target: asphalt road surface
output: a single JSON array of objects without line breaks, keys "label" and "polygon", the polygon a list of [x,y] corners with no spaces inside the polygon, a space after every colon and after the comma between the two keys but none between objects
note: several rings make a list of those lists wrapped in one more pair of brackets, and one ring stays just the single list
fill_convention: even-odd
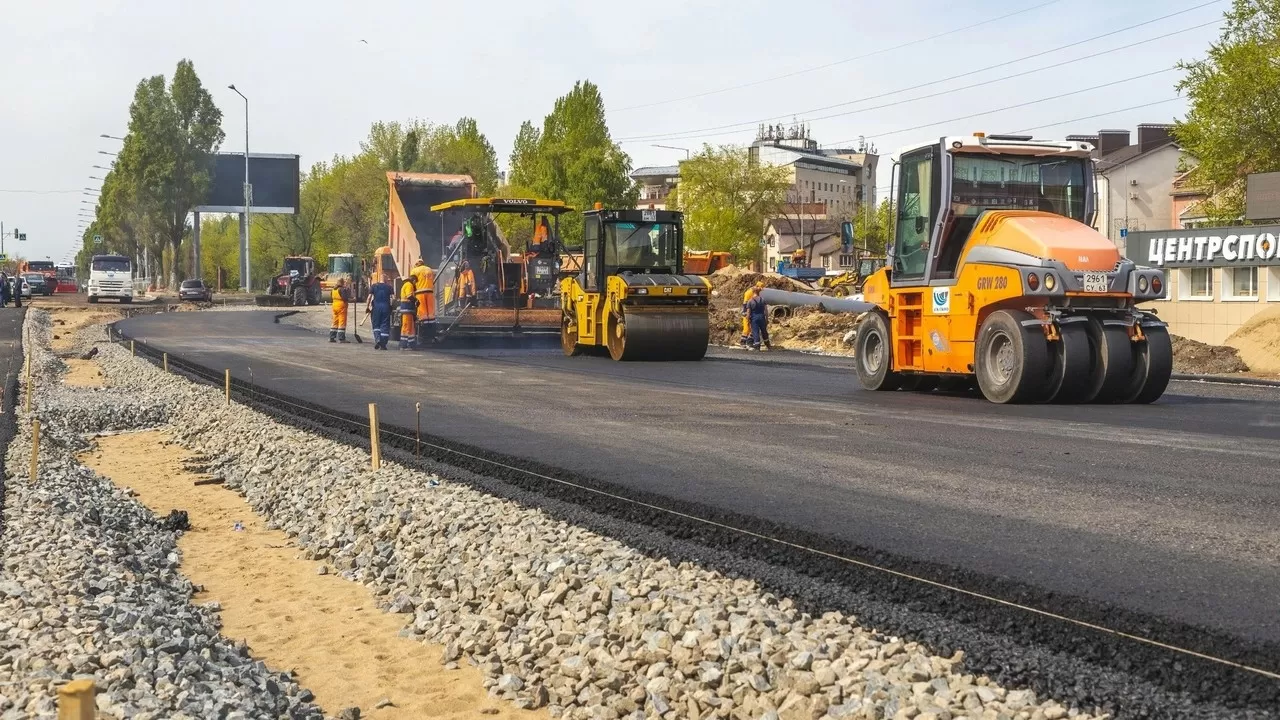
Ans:
[{"label": "asphalt road surface", "polygon": [[558,350],[375,352],[370,344],[331,345],[312,331],[272,322],[272,311],[153,315],[121,321],[122,332],[185,359],[253,381],[270,389],[355,414],[377,401],[383,421],[412,428],[414,402],[422,402],[424,432],[681,501],[699,503],[887,552],[1212,629],[1263,643],[1280,642],[1280,390],[1177,382],[1152,406],[996,406],[974,396],[861,392],[847,360],[780,353],[761,356],[726,350],[701,363],[619,364],[604,358],[564,358]]}]

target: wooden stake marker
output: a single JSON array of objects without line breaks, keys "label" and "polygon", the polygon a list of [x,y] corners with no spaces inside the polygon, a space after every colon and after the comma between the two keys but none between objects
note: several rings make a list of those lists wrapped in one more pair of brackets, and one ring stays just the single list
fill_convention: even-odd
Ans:
[{"label": "wooden stake marker", "polygon": [[30,464],[29,479],[31,483],[35,483],[37,476],[40,439],[40,424],[39,420],[32,420],[32,447]]},{"label": "wooden stake marker", "polygon": [[378,411],[376,403],[369,403],[369,410],[370,433],[371,455],[371,465],[373,470],[379,470],[381,465]]},{"label": "wooden stake marker", "polygon": [[131,355],[137,356],[136,355],[136,350],[135,341],[131,340],[130,343]]},{"label": "wooden stake marker", "polygon": [[415,450],[415,457],[420,457],[421,431],[420,415],[421,411],[421,402],[415,403],[416,421]]},{"label": "wooden stake marker", "polygon": [[162,355],[163,367],[164,372],[169,372],[168,359],[167,351]]},{"label": "wooden stake marker", "polygon": [[93,720],[96,716],[96,689],[93,680],[83,679],[70,682],[58,689],[58,720]]}]

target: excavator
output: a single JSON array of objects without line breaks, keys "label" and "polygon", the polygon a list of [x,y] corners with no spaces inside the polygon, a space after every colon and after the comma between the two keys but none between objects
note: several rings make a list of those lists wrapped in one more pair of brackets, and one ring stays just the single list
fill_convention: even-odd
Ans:
[{"label": "excavator", "polygon": [[863,302],[765,290],[762,296],[768,304],[825,305],[829,310],[860,313],[855,343],[856,373],[862,388],[879,391],[957,387],[975,382],[986,399],[995,403],[1151,403],[1163,395],[1172,373],[1172,347],[1166,324],[1138,304],[1164,298],[1167,282],[1161,270],[1144,268],[1121,256],[1114,243],[1091,227],[1096,207],[1090,143],[1036,140],[1029,136],[976,134],[948,137],[902,150],[895,165],[897,217],[889,264],[865,280]]},{"label": "excavator", "polygon": [[[558,285],[563,257],[559,231],[559,217],[574,210],[561,201],[525,198],[464,198],[434,205],[429,210],[440,214],[446,243],[440,265],[435,272],[435,292],[438,303],[435,343],[450,337],[500,335],[525,337],[543,335],[553,338],[561,330]],[[534,229],[526,248],[512,248],[494,217],[509,214],[533,219]]]},{"label": "excavator", "polygon": [[705,356],[709,343],[709,301],[711,285],[705,276],[684,274],[683,228],[682,213],[664,210],[607,210],[597,203],[593,210],[584,213],[583,270],[560,281],[561,329],[562,348],[567,357],[604,351],[615,361],[648,360],[700,360]]}]

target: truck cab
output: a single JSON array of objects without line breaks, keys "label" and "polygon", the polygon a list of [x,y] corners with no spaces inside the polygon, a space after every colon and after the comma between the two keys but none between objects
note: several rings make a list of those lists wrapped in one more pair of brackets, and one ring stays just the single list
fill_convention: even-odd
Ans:
[{"label": "truck cab", "polygon": [[132,262],[129,257],[118,255],[94,255],[91,260],[87,294],[88,303],[96,303],[102,298],[114,299],[122,303],[130,303],[134,300]]}]

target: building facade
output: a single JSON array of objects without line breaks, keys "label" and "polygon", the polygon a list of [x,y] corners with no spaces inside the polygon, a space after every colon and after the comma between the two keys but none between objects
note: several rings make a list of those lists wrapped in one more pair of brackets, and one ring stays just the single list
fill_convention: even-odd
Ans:
[{"label": "building facade", "polygon": [[654,209],[663,210],[667,209],[667,199],[673,189],[677,186],[679,181],[680,169],[678,165],[669,166],[649,166],[638,168],[629,175],[641,187],[636,209]]},{"label": "building facade", "polygon": [[1171,333],[1206,343],[1222,345],[1228,337],[1259,312],[1280,306],[1280,225],[1217,227],[1136,232],[1128,235],[1129,247],[1137,252],[1130,258],[1139,264],[1165,269],[1168,281],[1166,299],[1149,303],[1160,318],[1169,324]]}]

